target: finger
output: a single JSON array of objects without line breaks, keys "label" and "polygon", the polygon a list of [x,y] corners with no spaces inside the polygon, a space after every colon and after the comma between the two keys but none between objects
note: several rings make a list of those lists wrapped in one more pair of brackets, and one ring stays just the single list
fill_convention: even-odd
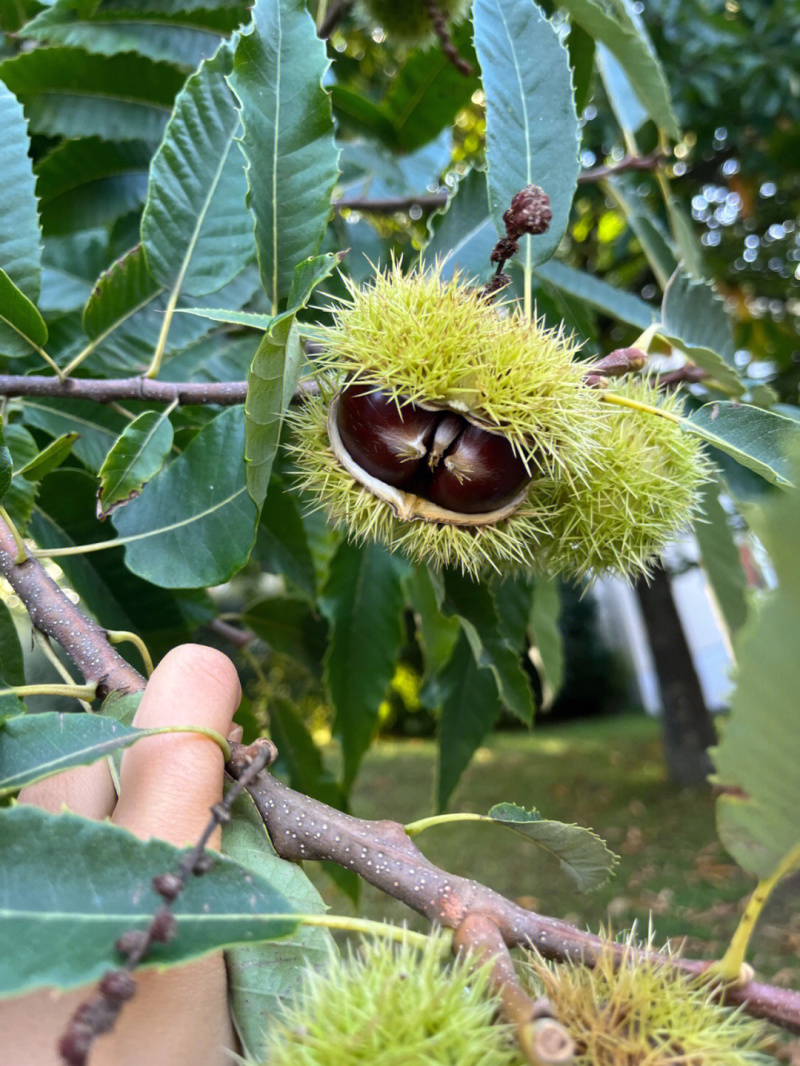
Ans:
[{"label": "finger", "polygon": [[82,766],[36,783],[22,790],[19,795],[19,802],[36,806],[52,813],[59,813],[65,805],[70,811],[88,818],[99,820],[109,817],[114,809],[117,797],[106,760],[104,759],[89,766]]},{"label": "finger", "polygon": [[[155,836],[179,845],[191,843],[199,836],[209,819],[209,807],[221,799],[224,755],[213,740],[198,734],[177,733],[142,739],[124,753],[120,777],[120,797],[112,819],[142,837]],[[224,736],[230,731],[232,718],[242,695],[234,665],[220,652],[200,645],[184,645],[169,653],[151,676],[134,720],[135,726],[146,727],[197,725],[212,729]]]}]

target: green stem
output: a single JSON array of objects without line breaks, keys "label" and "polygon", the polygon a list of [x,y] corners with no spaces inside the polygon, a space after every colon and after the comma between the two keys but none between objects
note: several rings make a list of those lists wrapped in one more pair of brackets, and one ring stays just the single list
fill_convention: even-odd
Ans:
[{"label": "green stem", "polygon": [[106,630],[106,636],[110,643],[115,644],[126,642],[132,643],[138,650],[144,662],[146,671],[148,677],[152,675],[154,668],[153,661],[146,644],[137,634],[127,631],[122,631]]},{"label": "green stem", "polygon": [[396,926],[383,922],[340,915],[313,914],[285,915],[273,916],[279,918],[293,917],[306,925],[357,933],[411,944],[422,950],[429,943],[430,937],[426,934],[414,932],[403,926]]},{"label": "green stem", "polygon": [[230,761],[231,753],[230,745],[224,736],[215,730],[206,727],[195,725],[183,725],[181,726],[168,726],[152,728],[146,731],[147,736],[174,734],[196,734],[212,740],[221,750],[226,764]]},{"label": "green stem", "polygon": [[168,335],[181,289],[186,263],[183,268],[170,295],[162,323],[156,348],[151,363],[144,376],[148,378],[154,378],[158,376],[163,361]]},{"label": "green stem", "polygon": [[17,547],[17,553],[13,560],[15,565],[20,565],[25,562],[28,556],[26,547],[22,538],[3,506],[0,503],[0,518],[7,525]]},{"label": "green stem", "polygon": [[800,843],[787,853],[773,873],[768,877],[760,880],[748,902],[744,912],[722,959],[712,965],[706,973],[714,976],[718,976],[727,982],[734,982],[739,979],[744,965],[747,948],[756,924],[768,899],[777,883],[800,866]]},{"label": "green stem", "polygon": [[0,695],[14,694],[20,697],[44,695],[63,697],[70,697],[80,700],[90,701],[95,699],[97,687],[96,683],[87,685],[43,683],[45,684],[36,684],[12,686],[0,690]]},{"label": "green stem", "polygon": [[626,407],[663,418],[673,422],[679,425],[683,425],[687,420],[671,412],[618,395],[614,393],[607,393],[598,390],[598,398],[603,402]]},{"label": "green stem", "polygon": [[405,833],[411,837],[438,825],[467,821],[473,821],[494,822],[495,820],[485,815],[470,813],[456,813],[454,814],[433,816],[415,821],[404,826]]}]

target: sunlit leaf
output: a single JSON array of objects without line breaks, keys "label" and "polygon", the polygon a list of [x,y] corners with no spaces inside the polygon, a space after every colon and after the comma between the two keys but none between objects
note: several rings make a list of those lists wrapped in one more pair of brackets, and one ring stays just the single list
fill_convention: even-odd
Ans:
[{"label": "sunlit leaf", "polygon": [[800,439],[800,424],[779,414],[749,405],[731,402],[715,402],[707,404],[688,415],[682,424],[685,430],[696,434],[773,484],[785,486],[791,485],[785,451],[789,441]]},{"label": "sunlit leaf", "polygon": [[53,470],[60,466],[70,454],[79,435],[75,432],[63,434],[48,445],[33,459],[19,470],[19,474],[33,482],[40,480]]},{"label": "sunlit leaf", "polygon": [[246,184],[243,159],[234,139],[240,130],[238,112],[225,79],[233,64],[228,47],[222,47],[214,58],[203,63],[178,96],[162,142],[152,162],[147,202],[142,220],[142,240],[149,271],[161,286],[200,296],[218,290],[234,278],[253,254],[252,220],[245,204]]},{"label": "sunlit leaf", "polygon": [[[755,526],[769,553],[779,583],[776,590],[763,594],[735,642],[737,664],[736,687],[731,702],[731,711],[717,747],[711,751],[719,783],[725,791],[717,798],[717,823],[723,844],[743,868],[761,878],[769,877],[787,854],[800,843],[800,829],[797,816],[797,799],[800,794],[800,731],[797,727],[797,714],[800,703],[800,624],[800,568],[796,552],[800,537],[800,489],[776,495],[765,503]],[[796,476],[800,471],[797,461],[788,470]]]},{"label": "sunlit leaf", "polygon": [[671,104],[668,86],[658,58],[641,20],[631,14],[630,7],[620,0],[560,0],[560,6],[590,34],[609,49],[626,72],[634,91],[652,119],[674,140],[680,139],[680,132]]},{"label": "sunlit leaf", "polygon": [[239,38],[230,82],[240,101],[244,134],[241,145],[248,163],[248,203],[255,219],[255,234],[263,286],[276,313],[280,300],[289,294],[295,265],[318,251],[330,213],[330,199],[338,171],[338,153],[334,143],[330,101],[320,84],[328,63],[323,42],[316,35],[314,23],[301,0],[257,0],[253,9],[253,30]]},{"label": "sunlit leaf", "polygon": [[577,825],[543,819],[536,809],[528,811],[512,803],[501,803],[492,807],[488,813],[489,818],[529,839],[558,859],[562,868],[572,879],[581,891],[593,890],[606,882],[616,863],[616,857],[607,847],[604,841],[592,831]]},{"label": "sunlit leaf", "polygon": [[567,226],[579,170],[578,149],[578,125],[574,107],[568,55],[554,27],[533,3],[521,3],[517,0],[476,0],[474,7],[475,42],[482,73],[487,115],[486,149],[491,216],[499,233],[506,232],[501,219],[515,194],[530,183],[541,186],[551,201],[552,221],[546,234],[524,238],[520,258],[529,270],[550,258],[559,244]]}]

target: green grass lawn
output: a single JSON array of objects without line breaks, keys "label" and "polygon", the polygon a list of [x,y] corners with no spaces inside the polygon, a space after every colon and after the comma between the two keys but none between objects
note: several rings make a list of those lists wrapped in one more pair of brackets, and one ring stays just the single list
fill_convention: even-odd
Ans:
[{"label": "green grass lawn", "polygon": [[[644,931],[651,915],[658,943],[686,939],[685,954],[709,959],[721,954],[755,881],[741,872],[716,839],[713,800],[709,788],[676,789],[668,783],[662,763],[659,724],[641,714],[586,722],[538,726],[533,733],[499,733],[477,752],[450,805],[450,810],[486,813],[495,802],[508,801],[538,809],[544,817],[591,826],[621,858],[615,874],[605,886],[590,895],[578,893],[554,861],[529,842],[502,828],[472,823],[429,829],[414,840],[432,861],[457,874],[473,877],[525,906],[596,931],[602,924],[619,932],[636,920]],[[405,823],[431,813],[436,751],[432,742],[382,741],[366,758],[353,795],[352,813],[365,818],[391,818]],[[790,884],[770,903],[756,931],[749,958],[761,978],[800,989],[800,917],[795,886]],[[425,926],[403,906],[365,885],[359,910],[365,916]],[[320,871],[308,869],[334,913],[356,913],[351,903]]]}]

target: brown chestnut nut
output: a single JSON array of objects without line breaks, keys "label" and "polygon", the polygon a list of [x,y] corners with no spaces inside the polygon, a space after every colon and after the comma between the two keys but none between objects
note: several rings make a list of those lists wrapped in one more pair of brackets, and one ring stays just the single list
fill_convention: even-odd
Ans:
[{"label": "brown chestnut nut", "polygon": [[407,404],[400,406],[385,393],[363,384],[354,384],[345,388],[340,395],[337,419],[337,426],[342,442],[355,462],[370,475],[389,485],[406,489],[411,487],[425,463],[429,445],[435,432],[438,414]]},{"label": "brown chestnut nut", "polygon": [[471,423],[466,423],[463,431],[434,472],[426,492],[427,499],[446,509],[464,514],[478,514],[497,510],[515,498],[530,479],[530,475],[524,464],[505,437],[486,431]]}]

